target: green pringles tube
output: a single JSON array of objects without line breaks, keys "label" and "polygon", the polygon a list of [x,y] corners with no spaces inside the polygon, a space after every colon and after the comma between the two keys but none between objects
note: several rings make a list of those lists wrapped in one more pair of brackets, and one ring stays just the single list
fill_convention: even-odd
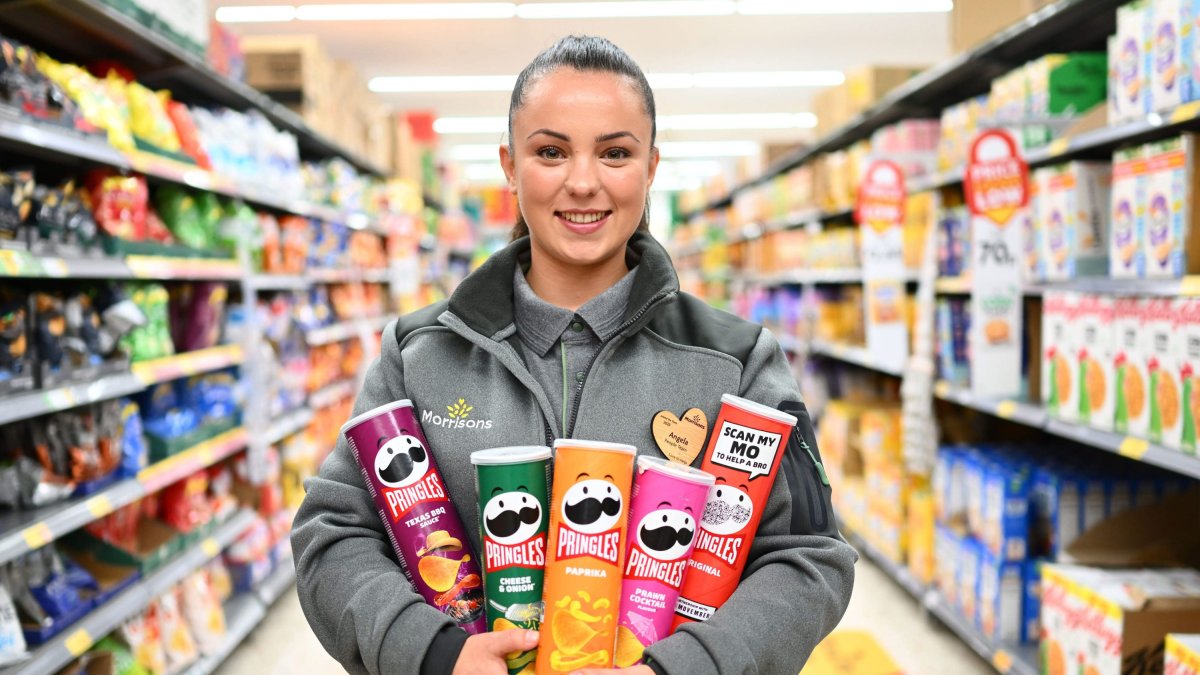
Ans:
[{"label": "green pringles tube", "polygon": [[[482,450],[470,454],[476,470],[476,485],[480,514],[480,534],[483,556],[487,625],[489,632],[516,628],[538,630],[544,615],[542,596],[547,541],[549,496],[550,492],[551,449],[543,446],[519,446]],[[511,674],[533,673],[537,650],[508,655],[507,665]]]}]

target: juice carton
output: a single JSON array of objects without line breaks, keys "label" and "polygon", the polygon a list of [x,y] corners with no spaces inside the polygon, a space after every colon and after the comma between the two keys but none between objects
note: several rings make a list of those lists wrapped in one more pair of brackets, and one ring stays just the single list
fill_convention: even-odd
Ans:
[{"label": "juice carton", "polygon": [[1197,212],[1193,200],[1196,189],[1196,174],[1194,170],[1195,137],[1188,133],[1175,138],[1147,145],[1146,214],[1143,236],[1143,247],[1145,255],[1145,276],[1149,278],[1179,278],[1196,266],[1200,236],[1194,235],[1200,228],[1196,227]]},{"label": "juice carton", "polygon": [[1148,112],[1151,95],[1149,88],[1148,31],[1152,18],[1152,6],[1148,0],[1138,0],[1118,8],[1117,15],[1116,51],[1114,61],[1114,79],[1110,85],[1116,89],[1115,107],[1116,115],[1115,121],[1126,121],[1142,117]]},{"label": "juice carton", "polygon": [[1145,229],[1147,168],[1144,145],[1115,151],[1113,159],[1113,176],[1112,180],[1109,249],[1109,275],[1115,278],[1138,278],[1145,274],[1145,252],[1142,247]]},{"label": "juice carton", "polygon": [[1048,280],[1064,280],[1079,276],[1104,274],[1108,268],[1107,249],[1112,181],[1111,163],[1103,162],[1072,162],[1035,170],[1034,177],[1038,194],[1036,219],[1041,233],[1042,276]]},{"label": "juice carton", "polygon": [[1004,561],[985,550],[982,554],[979,575],[979,591],[978,624],[980,629],[987,638],[995,642],[1015,643],[1020,641],[1023,632],[1024,562]]},{"label": "juice carton", "polygon": [[1169,633],[1165,639],[1165,650],[1164,675],[1200,675],[1200,634],[1185,634]]},{"label": "juice carton", "polygon": [[1079,341],[1077,320],[1079,312],[1079,294],[1071,292],[1046,292],[1043,302],[1042,340],[1042,391],[1049,414],[1065,421],[1077,421],[1079,416],[1079,369],[1075,364]]},{"label": "juice carton", "polygon": [[1115,301],[1113,297],[1081,293],[1079,309],[1079,337],[1078,361],[1080,389],[1079,400],[1079,420],[1101,430],[1112,430],[1114,421],[1116,378],[1114,370],[1113,345],[1115,313]]},{"label": "juice carton", "polygon": [[1114,411],[1114,429],[1119,433],[1143,436],[1148,434],[1150,414],[1150,380],[1145,357],[1147,337],[1145,329],[1145,317],[1148,301],[1137,298],[1121,297],[1116,300],[1114,321],[1115,325],[1114,363],[1116,374],[1115,394],[1117,399]]},{"label": "juice carton", "polygon": [[1150,409],[1149,436],[1152,441],[1171,447],[1180,448],[1182,433],[1182,391],[1177,357],[1181,340],[1176,334],[1177,327],[1176,314],[1181,307],[1172,299],[1156,298],[1148,301],[1146,320],[1147,346],[1148,350],[1146,357],[1150,380],[1151,404]]},{"label": "juice carton", "polygon": [[1180,447],[1187,453],[1193,455],[1197,454],[1197,419],[1200,415],[1200,299],[1181,299],[1176,302],[1184,308],[1177,315],[1178,365],[1182,387],[1181,402],[1183,416]]},{"label": "juice carton", "polygon": [[995,463],[988,466],[985,472],[985,490],[982,540],[987,554],[1001,562],[1024,560],[1028,552],[1030,478],[1028,468],[1000,463]]},{"label": "juice carton", "polygon": [[1185,43],[1184,32],[1191,29],[1184,17],[1184,6],[1191,0],[1154,0],[1150,30],[1151,48],[1151,109],[1155,111],[1170,111],[1185,101],[1185,91],[1190,93],[1191,87],[1184,82],[1191,76],[1184,50]]}]

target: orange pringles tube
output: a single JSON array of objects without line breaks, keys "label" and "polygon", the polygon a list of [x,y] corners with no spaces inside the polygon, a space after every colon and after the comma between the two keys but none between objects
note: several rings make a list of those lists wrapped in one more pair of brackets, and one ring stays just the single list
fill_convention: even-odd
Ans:
[{"label": "orange pringles tube", "polygon": [[692,554],[677,603],[672,631],[684,623],[707,620],[735,592],[785,451],[786,444],[798,420],[793,415],[726,393],[706,449],[701,469],[715,476],[717,481],[710,489]]},{"label": "orange pringles tube", "polygon": [[567,673],[586,668],[613,668],[630,493],[636,449],[630,445],[568,439],[560,439],[554,443],[555,454],[548,542],[543,587],[544,617],[541,625],[536,670],[538,674]]}]

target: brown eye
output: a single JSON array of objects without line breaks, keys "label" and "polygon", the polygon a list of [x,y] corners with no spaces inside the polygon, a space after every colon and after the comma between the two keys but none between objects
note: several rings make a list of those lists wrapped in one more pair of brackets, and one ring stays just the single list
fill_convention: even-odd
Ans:
[{"label": "brown eye", "polygon": [[604,152],[604,158],[611,161],[618,161],[628,159],[632,154],[622,148],[614,148]]},{"label": "brown eye", "polygon": [[553,160],[563,159],[563,154],[559,149],[552,147],[545,147],[537,151],[538,156],[544,159]]}]

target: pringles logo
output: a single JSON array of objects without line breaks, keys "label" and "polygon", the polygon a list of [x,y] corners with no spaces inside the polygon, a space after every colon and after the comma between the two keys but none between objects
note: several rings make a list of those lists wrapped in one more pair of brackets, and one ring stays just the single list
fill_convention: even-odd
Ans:
[{"label": "pringles logo", "polygon": [[593,557],[614,565],[618,563],[621,542],[619,525],[624,512],[622,496],[619,489],[607,475],[604,479],[591,479],[587,473],[581,473],[577,478],[577,482],[569,488],[563,498],[561,518],[557,535],[556,557],[560,560],[582,556]]},{"label": "pringles logo", "polygon": [[691,548],[696,528],[696,523],[690,509],[684,510],[673,509],[670,502],[661,502],[657,509],[645,515],[637,525],[634,542],[625,569],[625,576],[629,578],[658,581],[676,589],[681,586],[687,562],[686,557]]},{"label": "pringles logo", "polygon": [[733,566],[738,557],[745,538],[740,535],[753,517],[754,504],[743,486],[734,486],[726,484],[717,484],[710,489],[709,496],[701,522],[701,526],[695,549],[707,552]]},{"label": "pringles logo", "polygon": [[538,501],[522,486],[515,491],[499,493],[500,488],[496,489],[482,511],[485,555],[485,572],[492,573],[512,567],[542,567],[545,563],[546,535],[539,532],[544,515]]},{"label": "pringles logo", "polygon": [[402,434],[391,438],[380,436],[374,462],[376,477],[384,487],[383,491],[393,519],[398,521],[415,505],[423,502],[446,499],[446,491],[436,471],[431,473],[429,452],[419,439],[412,435]]}]

